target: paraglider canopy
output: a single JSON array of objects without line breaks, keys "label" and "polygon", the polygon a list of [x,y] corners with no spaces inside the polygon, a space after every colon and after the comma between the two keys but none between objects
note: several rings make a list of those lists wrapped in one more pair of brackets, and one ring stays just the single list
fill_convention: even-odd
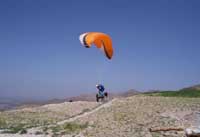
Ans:
[{"label": "paraglider canopy", "polygon": [[97,48],[101,49],[107,58],[110,59],[112,58],[113,54],[112,40],[111,40],[110,36],[104,33],[98,32],[86,32],[88,33],[84,33],[79,36],[79,39],[82,44],[83,45],[87,48],[89,48],[93,45],[92,44],[96,45]]}]

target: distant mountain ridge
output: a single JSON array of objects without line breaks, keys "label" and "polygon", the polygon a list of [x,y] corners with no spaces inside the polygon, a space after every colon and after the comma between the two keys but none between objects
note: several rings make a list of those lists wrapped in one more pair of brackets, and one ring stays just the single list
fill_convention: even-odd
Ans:
[{"label": "distant mountain ridge", "polygon": [[21,102],[17,100],[14,99],[4,98],[1,97],[0,100],[0,110],[4,110],[7,109],[5,110],[15,108],[17,106],[21,104]]},{"label": "distant mountain ridge", "polygon": [[130,90],[120,93],[119,92],[119,96],[124,97],[128,97],[136,95],[141,93],[141,92],[134,89],[130,89]]},{"label": "distant mountain ridge", "polygon": [[[96,101],[96,92],[92,92],[94,93],[82,94],[78,96],[71,97],[67,97],[63,99],[52,99],[45,101],[34,101],[20,100],[5,98],[0,98],[0,111],[5,110],[11,109],[19,107],[36,106],[38,106],[46,104],[51,104],[62,103],[68,101],[66,102],[73,101]],[[109,92],[108,94],[110,99],[118,97],[127,97],[135,95],[142,93],[143,92],[138,91],[134,89],[130,89],[130,90],[123,92],[113,93],[115,92]],[[179,91],[188,91],[195,90],[200,91],[200,84],[196,84],[196,85],[188,87],[178,90]],[[157,90],[152,90],[145,93],[156,93],[161,92],[163,91]]]},{"label": "distant mountain ridge", "polygon": [[[54,104],[72,101],[96,101],[96,92],[92,92],[94,93],[82,94],[78,96],[68,97],[67,97],[63,99],[52,99],[44,101],[34,101],[20,100],[5,98],[0,98],[0,111],[5,110],[11,109],[19,107],[36,106],[38,106],[48,104]],[[108,95],[110,99],[118,97],[127,97],[136,95],[141,93],[143,93],[134,89],[130,89],[130,90],[123,92],[113,93],[115,92],[109,92]],[[192,86],[188,87],[178,90],[179,91],[185,91],[190,92],[188,91],[195,90],[200,91],[200,84],[199,84]],[[157,90],[152,90],[144,93],[158,93],[163,91]]]},{"label": "distant mountain ridge", "polygon": [[[78,96],[68,97],[67,97],[64,99],[52,99],[45,101],[21,101],[13,99],[3,99],[5,98],[0,99],[0,111],[5,110],[16,108],[31,107],[43,105],[48,104],[56,104],[65,102],[74,101],[96,101],[96,92],[92,93],[84,94],[82,94]],[[124,92],[114,93],[108,93],[109,99],[110,99],[118,97],[127,97],[135,95],[140,93],[139,91],[132,89],[129,90]]]},{"label": "distant mountain ridge", "polygon": [[[91,93],[89,94],[83,94],[79,96],[70,97],[65,100],[69,101],[71,101],[69,100],[74,101],[96,101],[96,93]],[[124,92],[115,93],[113,92],[108,92],[108,95],[109,99],[115,98],[118,97],[127,97],[135,95],[140,93],[139,91],[132,89],[129,90]]]}]

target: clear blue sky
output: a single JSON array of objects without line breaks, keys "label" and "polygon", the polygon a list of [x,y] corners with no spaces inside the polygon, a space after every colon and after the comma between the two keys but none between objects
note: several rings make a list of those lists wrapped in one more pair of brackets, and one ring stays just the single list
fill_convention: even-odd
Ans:
[{"label": "clear blue sky", "polygon": [[[166,90],[170,89],[174,90],[200,83],[200,0],[112,0],[0,0],[0,97],[47,98],[63,98],[67,96],[79,95],[81,93],[96,92],[95,85],[99,82],[105,85],[107,91],[124,91],[133,88],[139,90],[162,89]],[[112,61],[108,61],[100,51],[94,47],[87,49],[81,45],[78,38],[81,33],[90,31],[99,31],[109,34],[112,38],[115,51]]]}]

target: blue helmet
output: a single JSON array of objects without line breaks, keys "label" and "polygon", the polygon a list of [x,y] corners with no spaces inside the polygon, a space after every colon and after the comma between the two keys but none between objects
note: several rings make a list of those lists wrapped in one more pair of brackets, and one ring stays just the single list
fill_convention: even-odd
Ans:
[{"label": "blue helmet", "polygon": [[98,84],[97,86],[96,84],[97,89],[103,92],[105,89],[103,85],[102,84]]}]

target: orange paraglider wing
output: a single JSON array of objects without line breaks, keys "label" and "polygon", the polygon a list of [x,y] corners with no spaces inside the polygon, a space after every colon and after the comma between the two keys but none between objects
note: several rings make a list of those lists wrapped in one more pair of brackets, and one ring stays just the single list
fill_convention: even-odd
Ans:
[{"label": "orange paraglider wing", "polygon": [[89,48],[93,45],[92,44],[96,45],[97,48],[101,49],[108,59],[111,59],[113,55],[113,52],[112,41],[109,35],[99,32],[89,32],[81,34],[79,38],[81,43],[86,47]]}]

